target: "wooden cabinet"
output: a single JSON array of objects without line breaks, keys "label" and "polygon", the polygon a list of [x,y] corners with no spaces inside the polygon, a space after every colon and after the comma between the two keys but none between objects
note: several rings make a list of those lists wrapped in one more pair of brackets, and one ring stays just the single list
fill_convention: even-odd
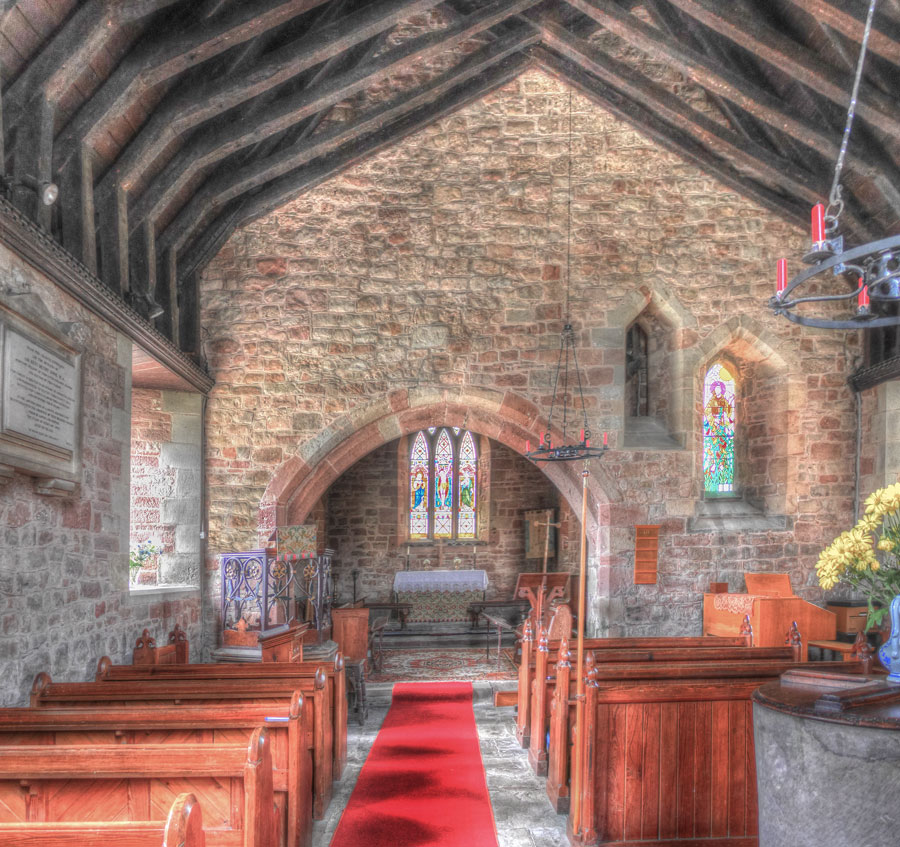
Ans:
[{"label": "wooden cabinet", "polygon": [[636,525],[634,580],[634,584],[655,584],[657,580],[658,556],[658,541],[659,525]]},{"label": "wooden cabinet", "polygon": [[358,661],[366,659],[368,649],[369,613],[368,608],[333,608],[332,613],[332,638],[347,661]]}]

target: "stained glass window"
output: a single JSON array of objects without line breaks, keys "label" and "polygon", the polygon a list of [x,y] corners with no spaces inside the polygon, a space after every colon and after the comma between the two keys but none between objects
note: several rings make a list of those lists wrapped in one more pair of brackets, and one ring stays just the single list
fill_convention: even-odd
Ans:
[{"label": "stained glass window", "polygon": [[409,453],[410,509],[409,536],[411,540],[464,538],[473,539],[477,537],[478,481],[478,463],[477,442],[473,434],[458,427],[430,427],[416,434]]},{"label": "stained glass window", "polygon": [[429,481],[429,449],[425,434],[420,431],[414,441],[410,456],[410,539],[424,539],[429,537],[429,507],[428,503]]},{"label": "stained glass window", "polygon": [[704,491],[709,494],[734,494],[735,449],[736,387],[734,377],[723,363],[715,363],[708,370],[704,381],[703,408],[703,459]]},{"label": "stained glass window", "polygon": [[471,433],[466,432],[462,438],[459,451],[459,494],[458,538],[474,538],[476,530],[477,463],[477,459],[474,442]]},{"label": "stained glass window", "polygon": [[451,538],[453,533],[453,479],[454,473],[453,448],[450,436],[446,429],[442,429],[438,436],[435,448],[434,469],[434,490],[435,494],[434,511],[434,538]]}]

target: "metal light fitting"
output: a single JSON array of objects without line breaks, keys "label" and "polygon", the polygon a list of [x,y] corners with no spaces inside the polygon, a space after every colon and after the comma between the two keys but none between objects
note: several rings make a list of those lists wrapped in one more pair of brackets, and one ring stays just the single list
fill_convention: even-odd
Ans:
[{"label": "metal light fitting", "polygon": [[[900,325],[900,309],[893,310],[896,314],[887,314],[871,305],[900,304],[900,234],[846,249],[843,236],[839,234],[839,220],[843,205],[840,177],[848,147],[865,57],[877,0],[871,0],[866,21],[843,137],[835,169],[828,207],[818,204],[812,208],[812,247],[802,259],[809,267],[787,282],[787,259],[778,260],[776,293],[768,302],[775,314],[801,325],[828,329],[855,330]],[[835,302],[856,298],[856,310],[850,316],[833,318],[808,315],[797,309],[801,304]],[[820,281],[829,276],[849,276],[856,284],[855,289],[836,294],[802,294],[805,285],[814,280]]]},{"label": "metal light fitting", "polygon": [[[578,366],[574,332],[570,319],[569,286],[571,261],[571,191],[572,137],[572,95],[569,91],[568,148],[567,242],[565,304],[565,323],[561,334],[559,355],[553,385],[553,393],[546,432],[541,433],[539,446],[533,451],[527,440],[525,456],[535,462],[566,462],[599,458],[608,450],[607,433],[603,434],[603,447],[591,447],[591,433],[588,427],[580,370]],[[570,354],[574,368],[574,376],[581,407],[582,426],[579,441],[572,443],[567,442],[570,417],[568,393],[569,385],[569,364]],[[553,420],[561,376],[562,380],[562,443],[554,445],[552,441]],[[574,398],[571,413],[573,420],[576,413]]]},{"label": "metal light fitting", "polygon": [[23,186],[35,191],[42,204],[49,207],[55,203],[59,195],[59,189],[57,184],[48,180],[38,181],[35,177],[28,175],[12,176],[0,175],[0,185],[3,191],[8,194],[16,187]]}]

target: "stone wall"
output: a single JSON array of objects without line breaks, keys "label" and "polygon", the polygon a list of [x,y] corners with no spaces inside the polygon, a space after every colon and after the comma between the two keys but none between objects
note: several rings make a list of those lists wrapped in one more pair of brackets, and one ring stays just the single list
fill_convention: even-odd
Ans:
[{"label": "stone wall", "polygon": [[0,706],[24,705],[36,673],[46,670],[56,681],[76,681],[92,678],[99,658],[106,653],[116,662],[129,661],[132,644],[145,626],[158,638],[164,638],[178,620],[196,645],[199,641],[199,593],[134,597],[128,590],[129,478],[131,343],[80,306],[0,244],[0,297],[13,308],[24,298],[46,313],[47,320],[66,327],[70,342],[82,350],[83,396],[82,441],[83,468],[79,487],[71,497],[49,497],[36,494],[33,478],[19,473],[0,487],[0,675],[3,679]]},{"label": "stone wall", "polygon": [[159,584],[199,585],[201,561],[200,542],[201,521],[200,508],[202,461],[201,446],[201,395],[184,392],[134,388],[132,396],[131,449],[131,512],[130,543],[133,550],[139,543],[150,541],[159,551],[156,573],[148,575],[157,578]]},{"label": "stone wall", "polygon": [[[488,539],[474,544],[465,542],[438,544],[418,542],[406,545],[404,527],[398,526],[398,464],[400,451],[396,440],[383,445],[358,462],[332,485],[327,494],[327,544],[335,550],[335,585],[340,602],[350,602],[353,596],[352,570],[358,570],[357,597],[386,600],[390,597],[394,573],[405,568],[407,546],[410,550],[409,569],[470,568],[474,557],[475,567],[486,570],[490,584],[488,597],[511,599],[517,574],[523,570],[539,570],[543,564],[541,559],[525,559],[524,512],[533,509],[554,508],[559,515],[559,494],[536,467],[502,445],[493,442],[490,449],[490,478],[480,483],[491,489]],[[566,508],[559,565],[551,558],[550,569],[570,570],[577,561],[577,525]],[[405,488],[401,502],[406,502]]]},{"label": "stone wall", "polygon": [[[423,425],[418,408],[452,417],[454,425],[490,404],[493,423],[480,432],[518,450],[545,425],[565,308],[567,91],[561,83],[535,70],[235,233],[205,272],[202,286],[204,350],[217,383],[209,402],[210,552],[247,547],[280,518],[302,516],[352,460]],[[612,452],[594,467],[588,515],[591,532],[591,628],[596,632],[697,634],[701,593],[711,579],[726,579],[740,590],[746,570],[788,570],[800,595],[821,601],[812,570],[818,550],[852,517],[852,407],[845,379],[857,350],[855,338],[799,328],[769,314],[776,259],[803,255],[808,236],[575,95],[573,109],[571,311],[593,437],[608,429]],[[718,354],[728,356],[747,380],[746,429],[739,470],[760,509],[715,523],[701,497],[699,412],[702,375]],[[666,318],[673,391],[665,411],[683,449],[624,448],[624,330],[646,308]],[[657,585],[633,586],[634,524],[661,524],[660,576]],[[570,506],[580,510],[580,481],[573,474],[559,478]],[[305,488],[292,493],[284,480],[302,478]]]}]

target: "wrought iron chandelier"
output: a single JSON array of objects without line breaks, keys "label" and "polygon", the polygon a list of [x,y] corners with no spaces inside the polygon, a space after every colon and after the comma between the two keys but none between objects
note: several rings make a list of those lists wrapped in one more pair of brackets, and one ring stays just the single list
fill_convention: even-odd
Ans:
[{"label": "wrought iron chandelier", "polygon": [[[844,238],[839,232],[839,219],[844,206],[840,178],[849,142],[866,52],[877,0],[871,0],[862,40],[841,146],[836,164],[827,208],[820,203],[812,208],[812,247],[802,260],[811,266],[787,282],[787,259],[779,259],[777,267],[776,293],[768,302],[774,313],[802,325],[831,329],[859,330],[900,324],[900,311],[893,315],[880,314],[871,305],[900,303],[900,234],[844,250]],[[851,301],[856,298],[856,313],[844,318],[814,317],[796,310],[800,304],[818,302]],[[802,295],[805,284],[829,275],[849,277],[855,281],[856,288],[845,293]]]},{"label": "wrought iron chandelier", "polygon": [[[608,435],[604,432],[602,448],[591,446],[591,433],[588,425],[580,370],[578,365],[574,331],[570,319],[571,220],[572,170],[572,95],[570,90],[568,105],[568,144],[566,266],[565,297],[565,321],[560,340],[559,354],[553,384],[553,391],[546,432],[541,433],[539,446],[532,451],[530,441],[526,442],[526,457],[535,462],[564,462],[582,460],[602,456],[608,449]],[[569,405],[569,394],[570,378],[576,391],[581,408],[580,441],[569,441],[569,429],[577,428],[576,417],[578,410],[573,396],[571,411]],[[562,443],[554,444],[552,438],[554,415],[558,410],[557,398],[560,388],[562,393],[561,422]],[[570,377],[570,357],[575,373]]]}]

